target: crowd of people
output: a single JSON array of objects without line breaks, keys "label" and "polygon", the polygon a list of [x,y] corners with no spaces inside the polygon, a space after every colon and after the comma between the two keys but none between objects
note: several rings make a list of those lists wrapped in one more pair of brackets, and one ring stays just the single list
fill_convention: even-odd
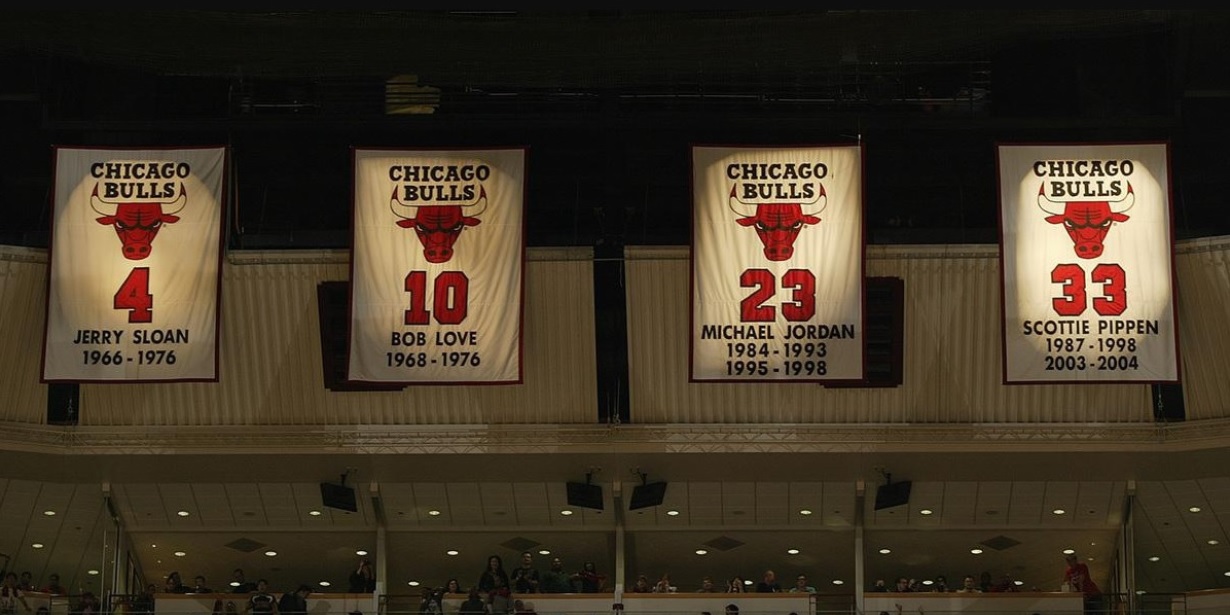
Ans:
[{"label": "crowd of people", "polygon": [[[711,576],[704,576],[696,588],[682,590],[700,593],[777,593],[781,592],[794,593],[816,593],[815,587],[810,585],[805,574],[796,575],[794,584],[784,588],[778,581],[775,571],[766,569],[760,582],[754,584],[738,575],[732,577],[720,585],[714,582]],[[646,575],[639,575],[627,591],[631,593],[674,593],[679,591],[678,586],[672,583],[669,573],[664,573],[656,583],[651,583]]]}]

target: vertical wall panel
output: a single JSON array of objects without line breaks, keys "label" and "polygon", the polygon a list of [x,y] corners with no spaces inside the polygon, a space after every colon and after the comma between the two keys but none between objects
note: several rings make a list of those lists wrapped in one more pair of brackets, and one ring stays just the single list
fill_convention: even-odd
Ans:
[{"label": "vertical wall panel", "polygon": [[869,246],[867,275],[901,277],[905,282],[904,386],[884,389],[830,388],[810,384],[688,383],[689,307],[688,248],[628,247],[629,364],[633,422],[654,423],[881,423],[1152,422],[1148,385],[1050,385],[1008,386],[1002,385],[998,253],[997,246],[973,245],[969,246]]},{"label": "vertical wall panel", "polygon": [[45,250],[0,246],[0,421],[39,424],[46,423],[47,386],[39,383],[44,329],[47,274],[47,254]]},{"label": "vertical wall panel", "polygon": [[1178,295],[1177,317],[1179,321],[1182,387],[1187,420],[1209,419],[1230,417],[1230,349],[1230,237],[1182,241],[1177,248],[1176,263]]}]

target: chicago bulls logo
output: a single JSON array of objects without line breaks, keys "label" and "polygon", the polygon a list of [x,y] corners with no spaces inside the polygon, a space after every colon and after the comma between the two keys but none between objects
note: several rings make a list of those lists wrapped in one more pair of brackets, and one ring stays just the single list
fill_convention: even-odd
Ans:
[{"label": "chicago bulls logo", "polygon": [[1118,200],[1076,201],[1054,201],[1045,195],[1044,186],[1040,186],[1037,201],[1040,208],[1050,215],[1045,218],[1046,222],[1053,224],[1062,224],[1074,243],[1074,251],[1079,258],[1092,259],[1101,256],[1104,249],[1104,241],[1113,223],[1127,221],[1130,216],[1123,214],[1133,206],[1135,197],[1132,186],[1128,182],[1126,194]]},{"label": "chicago bulls logo", "polygon": [[123,256],[130,260],[143,260],[151,254],[152,242],[164,224],[172,224],[181,220],[176,214],[183,209],[187,202],[186,189],[182,183],[179,197],[174,201],[165,205],[159,202],[118,202],[108,201],[98,196],[98,185],[96,184],[90,197],[91,207],[101,216],[95,220],[101,225],[113,225],[121,242]]},{"label": "chicago bulls logo", "polygon": [[795,240],[805,226],[818,224],[821,220],[818,216],[827,206],[827,195],[822,184],[817,184],[819,189],[815,198],[810,201],[797,203],[747,203],[737,198],[737,185],[732,186],[728,202],[729,208],[740,217],[736,222],[741,226],[754,228],[763,246],[763,253],[769,261],[783,261],[789,259],[793,253]]},{"label": "chicago bulls logo", "polygon": [[397,188],[393,191],[389,207],[397,217],[402,218],[395,223],[402,228],[413,228],[422,246],[425,259],[431,263],[442,263],[450,261],[454,253],[453,247],[464,228],[480,225],[479,216],[484,212],[488,204],[484,186],[480,188],[480,194],[474,202],[466,204],[452,204],[422,203],[414,205],[406,205],[399,200]]}]

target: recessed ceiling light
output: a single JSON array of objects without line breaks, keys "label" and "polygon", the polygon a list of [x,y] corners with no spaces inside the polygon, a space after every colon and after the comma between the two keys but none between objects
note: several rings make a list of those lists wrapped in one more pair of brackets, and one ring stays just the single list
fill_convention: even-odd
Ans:
[{"label": "recessed ceiling light", "polygon": [[799,515],[807,516],[813,514],[811,510],[809,509],[803,509],[799,510]]},{"label": "recessed ceiling light", "polygon": [[97,575],[99,574],[99,570],[95,569],[91,569],[87,571],[88,576],[89,575]]},{"label": "recessed ceiling light", "polygon": [[322,580],[318,582],[318,585],[322,587],[327,587],[331,586],[331,582]]},{"label": "recessed ceiling light", "polygon": [[983,550],[979,548],[974,548],[970,550],[970,553],[973,554],[978,555],[983,553]]},{"label": "recessed ceiling light", "polygon": [[57,514],[56,511],[52,510],[47,510],[43,511],[43,514],[47,516],[54,516]]},{"label": "recessed ceiling light", "polygon": [[173,554],[177,557],[182,557],[186,556],[186,552],[181,551],[177,551]]},{"label": "recessed ceiling light", "polygon": [[694,552],[698,555],[705,555],[709,552],[708,551],[704,549],[698,549]]},{"label": "recessed ceiling light", "polygon": [[432,509],[434,510],[428,510],[428,515],[433,516],[439,516],[441,513],[441,511]]},{"label": "recessed ceiling light", "polygon": [[680,514],[678,510],[669,510],[665,513],[669,516],[677,516]]},{"label": "recessed ceiling light", "polygon": [[1074,554],[1076,552],[1072,549],[1064,549],[1062,552],[1063,554],[1068,555]]},{"label": "recessed ceiling light", "polygon": [[791,548],[793,549],[788,549],[787,552],[789,554],[794,555],[799,553],[799,549]]},{"label": "recessed ceiling light", "polygon": [[228,584],[232,587],[239,587],[240,585],[241,584],[237,581],[233,581]]},{"label": "recessed ceiling light", "polygon": [[923,580],[922,583],[924,585],[929,586],[934,584],[934,581],[927,579],[928,580]]},{"label": "recessed ceiling light", "polygon": [[1211,539],[1207,541],[1207,544],[1211,545],[1215,545],[1219,544],[1219,541],[1215,539]]},{"label": "recessed ceiling light", "polygon": [[411,586],[416,587],[420,585],[420,581],[412,580],[408,582],[408,585]]},{"label": "recessed ceiling light", "polygon": [[321,516],[323,512],[316,510],[310,510],[308,514],[312,516]]},{"label": "recessed ceiling light", "polygon": [[1223,572],[1224,576],[1230,577],[1230,571]]},{"label": "recessed ceiling light", "polygon": [[564,509],[566,510],[561,510],[560,514],[564,516],[569,516],[573,514],[573,510]]},{"label": "recessed ceiling light", "polygon": [[844,581],[840,579],[834,579],[831,584],[838,585],[843,585]]},{"label": "recessed ceiling light", "polygon": [[446,550],[446,555],[452,556],[456,556],[460,553],[456,550],[448,550],[447,552]]},{"label": "recessed ceiling light", "polygon": [[44,543],[33,543],[31,546],[36,549],[40,549],[44,547]]},{"label": "recessed ceiling light", "polygon": [[1147,559],[1151,562],[1156,562],[1160,561],[1160,557],[1158,556],[1152,556]]},{"label": "recessed ceiling light", "polygon": [[1146,594],[1146,590],[1136,590],[1136,595],[1142,595]]},{"label": "recessed ceiling light", "polygon": [[1023,581],[1019,580],[1015,580],[1013,584],[1017,586],[1021,586],[1025,583]]},{"label": "recessed ceiling light", "polygon": [[267,556],[272,557],[277,555],[277,552],[273,550],[270,550],[263,553]]},{"label": "recessed ceiling light", "polygon": [[191,514],[187,511],[185,510],[181,510],[176,512],[176,514],[181,517],[186,517],[190,515]]},{"label": "recessed ceiling light", "polygon": [[933,514],[933,511],[930,509],[922,509],[919,511],[921,515],[928,516]]},{"label": "recessed ceiling light", "polygon": [[1056,515],[1062,515],[1066,513],[1067,512],[1063,509],[1055,509],[1051,512]]},{"label": "recessed ceiling light", "polygon": [[881,554],[889,554],[891,553],[891,549],[886,548],[882,548],[877,551]]},{"label": "recessed ceiling light", "polygon": [[368,551],[361,549],[357,550],[356,550],[355,554],[359,556],[364,556],[368,555]]},{"label": "recessed ceiling light", "polygon": [[753,582],[750,580],[744,580],[744,584],[745,586],[749,586],[753,585]]},{"label": "recessed ceiling light", "polygon": [[1197,513],[1201,512],[1202,508],[1195,506],[1188,508],[1189,513]]},{"label": "recessed ceiling light", "polygon": [[155,544],[151,544],[150,547],[153,548],[157,548],[157,545]]},{"label": "recessed ceiling light", "polygon": [[537,551],[541,555],[548,555],[551,553],[550,550],[544,549]]}]

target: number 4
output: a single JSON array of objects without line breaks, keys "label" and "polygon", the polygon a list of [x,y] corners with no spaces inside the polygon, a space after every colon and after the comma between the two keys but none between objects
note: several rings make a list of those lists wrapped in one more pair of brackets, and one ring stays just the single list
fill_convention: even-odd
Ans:
[{"label": "number 4", "polygon": [[128,323],[148,323],[152,321],[152,311],[153,298],[149,291],[149,267],[133,268],[113,297],[113,307],[117,310],[131,310],[128,316]]}]

